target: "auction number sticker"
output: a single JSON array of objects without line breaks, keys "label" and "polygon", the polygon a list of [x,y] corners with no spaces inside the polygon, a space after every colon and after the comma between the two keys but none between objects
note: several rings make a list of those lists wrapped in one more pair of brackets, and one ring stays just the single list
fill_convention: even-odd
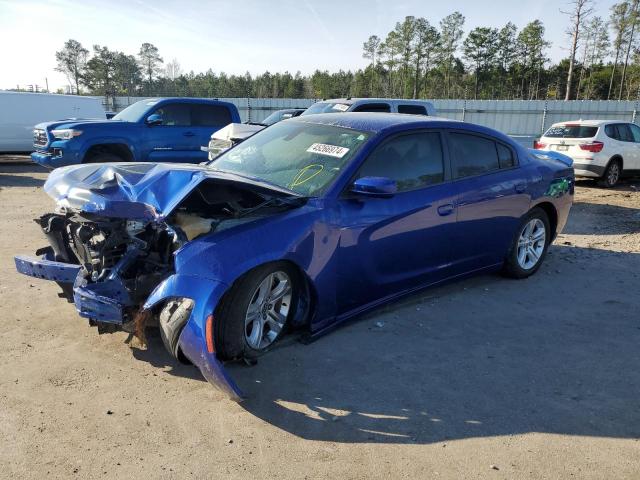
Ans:
[{"label": "auction number sticker", "polygon": [[307,152],[319,154],[333,157],[338,158],[342,158],[349,152],[349,148],[326,144],[318,143],[313,143],[307,150]]},{"label": "auction number sticker", "polygon": [[333,110],[337,110],[343,112],[347,111],[349,109],[349,105],[345,104],[334,104],[332,107]]}]

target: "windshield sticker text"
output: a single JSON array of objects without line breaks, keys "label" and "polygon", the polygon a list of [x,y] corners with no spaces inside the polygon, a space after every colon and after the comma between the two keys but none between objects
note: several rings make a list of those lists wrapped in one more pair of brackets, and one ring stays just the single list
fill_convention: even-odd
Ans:
[{"label": "windshield sticker text", "polygon": [[338,146],[319,143],[313,143],[307,150],[307,152],[319,154],[333,157],[338,158],[342,158],[349,152],[349,148],[342,147]]}]

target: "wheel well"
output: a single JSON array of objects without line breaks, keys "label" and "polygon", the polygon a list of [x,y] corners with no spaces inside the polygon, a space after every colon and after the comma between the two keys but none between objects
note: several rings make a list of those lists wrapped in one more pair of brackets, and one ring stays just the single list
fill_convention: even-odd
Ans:
[{"label": "wheel well", "polygon": [[535,206],[542,209],[546,213],[549,220],[552,233],[552,240],[556,237],[557,232],[558,216],[556,209],[552,203],[548,202],[543,202]]},{"label": "wheel well", "polygon": [[115,155],[119,157],[124,161],[132,161],[133,157],[132,152],[126,144],[121,144],[116,143],[112,144],[107,144],[95,145],[89,148],[84,157],[83,162],[85,162],[95,156],[101,154],[110,154]]},{"label": "wheel well", "polygon": [[620,163],[621,170],[622,169],[624,168],[624,164],[623,159],[620,155],[613,155],[607,164],[607,168],[611,162],[618,160]]},{"label": "wheel well", "polygon": [[[262,268],[266,265],[277,263],[286,263],[296,272],[301,284],[300,296],[297,309],[295,315],[292,319],[292,323],[294,327],[306,327],[310,324],[317,301],[317,293],[314,288],[313,283],[304,270],[297,264],[290,260],[284,259],[282,260],[274,260],[257,265],[235,279],[233,283],[223,295],[227,294],[239,280],[249,273],[258,268]],[[218,306],[222,303],[222,299],[218,304]]]}]

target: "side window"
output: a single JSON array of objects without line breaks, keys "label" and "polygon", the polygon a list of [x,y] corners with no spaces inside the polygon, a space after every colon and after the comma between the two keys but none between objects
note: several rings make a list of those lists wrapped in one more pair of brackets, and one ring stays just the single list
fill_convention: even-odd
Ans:
[{"label": "side window", "polygon": [[459,178],[483,174],[500,168],[499,160],[495,142],[491,140],[478,136],[468,134],[456,133],[449,134],[451,149],[455,160],[454,173],[454,178]]},{"label": "side window", "polygon": [[232,121],[230,112],[228,108],[222,105],[194,104],[190,106],[191,110],[191,126],[226,126]]},{"label": "side window", "polygon": [[627,124],[618,124],[617,127],[619,138],[621,140],[625,142],[632,142],[634,141],[633,136],[630,129]]},{"label": "side window", "polygon": [[352,110],[355,112],[387,112],[387,113],[391,111],[389,104],[383,103],[370,103],[357,106]]},{"label": "side window", "polygon": [[497,150],[498,154],[500,168],[510,168],[515,166],[516,164],[514,156],[512,150],[504,145],[500,144],[501,143],[496,143]]},{"label": "side window", "polygon": [[396,181],[399,192],[421,188],[444,181],[444,173],[443,152],[439,132],[425,132],[405,135],[393,139],[380,146],[367,158],[357,174],[357,178],[372,176],[377,177],[386,177]]},{"label": "side window", "polygon": [[605,134],[610,138],[614,139],[618,139],[617,130],[615,125],[611,124],[605,126]]},{"label": "side window", "polygon": [[639,143],[640,143],[640,127],[634,124],[629,124],[629,127],[633,136],[634,142]]},{"label": "side window", "polygon": [[161,115],[163,120],[162,125],[165,126],[190,126],[191,124],[189,104],[170,104],[168,105],[164,105],[157,109],[154,113]]},{"label": "side window", "polygon": [[408,105],[398,105],[398,113],[408,114],[421,115],[428,115],[426,110],[424,106],[420,105],[412,105],[406,104]]}]

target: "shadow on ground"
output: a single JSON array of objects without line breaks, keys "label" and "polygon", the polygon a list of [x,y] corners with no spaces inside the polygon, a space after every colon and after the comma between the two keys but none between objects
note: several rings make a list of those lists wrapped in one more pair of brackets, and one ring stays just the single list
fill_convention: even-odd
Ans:
[{"label": "shadow on ground", "polygon": [[[39,187],[44,184],[48,170],[33,163],[10,163],[0,162],[0,189],[8,187]],[[41,174],[35,177],[34,174]]]},{"label": "shadow on ground", "polygon": [[[639,298],[626,293],[625,286],[613,280],[598,286],[597,294],[593,290],[593,280],[586,272],[595,269],[601,275],[615,279],[621,267],[629,270],[637,287],[640,277],[640,255],[599,250],[554,246],[543,268],[532,278],[522,281],[507,280],[495,275],[487,275],[428,290],[368,314],[309,345],[288,342],[261,358],[257,366],[228,365],[227,369],[248,396],[240,405],[258,418],[301,438],[352,443],[431,443],[457,439],[536,432],[629,438],[640,437],[640,337]],[[165,353],[159,338],[154,338],[148,351],[135,357],[161,367],[174,365],[173,374],[201,378],[195,368],[178,365]]]},{"label": "shadow on ground", "polygon": [[[635,208],[606,204],[582,202],[577,202],[573,204],[570,216],[566,226],[563,230],[563,234],[586,235],[612,235],[631,234],[640,232],[640,204]],[[607,220],[603,224],[603,218]],[[636,195],[640,198],[640,194]]]}]

